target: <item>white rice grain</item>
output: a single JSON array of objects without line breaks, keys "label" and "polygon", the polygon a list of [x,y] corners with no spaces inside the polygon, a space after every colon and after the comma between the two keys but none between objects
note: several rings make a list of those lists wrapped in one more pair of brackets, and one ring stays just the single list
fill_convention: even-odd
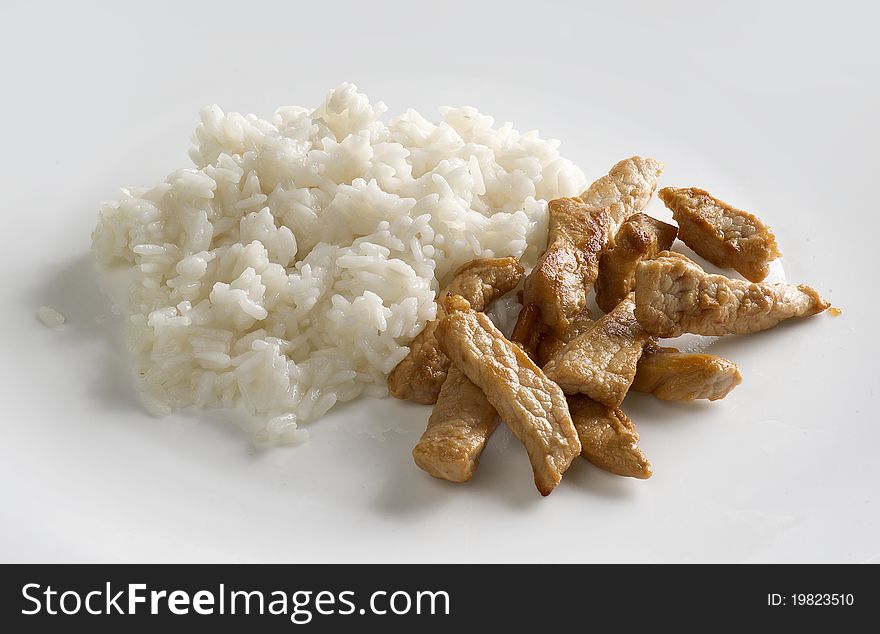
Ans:
[{"label": "white rice grain", "polygon": [[48,306],[40,306],[36,312],[36,315],[41,322],[48,328],[57,329],[61,328],[64,324],[66,320],[65,316],[53,308]]}]

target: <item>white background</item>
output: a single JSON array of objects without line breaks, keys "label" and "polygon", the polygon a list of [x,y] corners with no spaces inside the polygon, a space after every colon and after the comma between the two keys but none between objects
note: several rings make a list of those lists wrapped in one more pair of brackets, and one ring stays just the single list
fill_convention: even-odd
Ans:
[{"label": "white background", "polygon": [[[214,2],[67,3],[3,2],[0,11],[3,212],[2,281],[5,299],[0,316],[3,410],[0,446],[0,561],[602,561],[863,562],[880,558],[876,313],[880,85],[879,15],[870,2],[799,3],[735,2],[722,9],[703,2],[612,3]],[[205,414],[153,419],[139,407],[115,318],[96,324],[109,308],[94,283],[87,250],[99,200],[114,197],[118,185],[151,185],[185,163],[199,107],[210,103],[267,117],[280,104],[318,105],[327,89],[351,80],[396,113],[412,106],[430,115],[440,105],[474,105],[504,121],[563,140],[563,151],[593,180],[617,160],[635,153],[656,156],[668,164],[663,185],[700,185],[768,220],[777,232],[789,281],[811,283],[843,310],[841,318],[824,315],[750,337],[726,339],[711,350],[739,362],[746,382],[719,404],[672,404],[637,395],[623,405],[638,425],[656,476],[645,482],[616,478],[578,460],[553,496],[543,499],[535,492],[525,452],[504,428],[493,438],[474,481],[462,487],[432,480],[413,465],[409,454],[429,415],[426,408],[385,399],[347,404],[311,427],[311,443],[267,451],[255,449],[226,415]],[[41,304],[55,306],[69,317],[64,331],[46,330],[33,315]]]}]

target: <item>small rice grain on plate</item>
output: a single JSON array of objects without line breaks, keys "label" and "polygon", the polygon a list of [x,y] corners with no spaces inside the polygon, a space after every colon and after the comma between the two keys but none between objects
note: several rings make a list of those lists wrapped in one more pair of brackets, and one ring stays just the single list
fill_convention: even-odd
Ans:
[{"label": "small rice grain on plate", "polygon": [[384,123],[385,104],[372,102],[349,83],[332,90],[318,108],[282,107],[268,120],[209,107],[202,111],[190,168],[178,170],[154,188],[124,188],[118,201],[103,203],[93,238],[93,253],[102,264],[122,263],[129,271],[127,300],[118,308],[127,315],[129,338],[146,404],[159,414],[187,406],[233,407],[242,402],[258,421],[263,439],[287,443],[304,437],[298,426],[322,416],[335,404],[362,395],[385,396],[385,376],[406,355],[408,342],[435,316],[435,294],[456,268],[477,257],[519,256],[530,267],[546,241],[548,199],[578,195],[584,188],[584,173],[558,153],[559,142],[541,139],[536,131],[522,134],[469,107],[440,109],[440,121],[430,121],[412,109]]}]

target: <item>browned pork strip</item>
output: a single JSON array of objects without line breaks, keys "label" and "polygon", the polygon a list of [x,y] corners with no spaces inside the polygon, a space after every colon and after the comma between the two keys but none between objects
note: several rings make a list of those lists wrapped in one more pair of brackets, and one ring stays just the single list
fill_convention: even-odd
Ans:
[{"label": "browned pork strip", "polygon": [[464,482],[470,479],[477,467],[480,456],[490,436],[497,426],[497,413],[480,389],[475,385],[455,366],[451,366],[448,372],[424,433],[412,453],[417,465],[434,477],[455,482]]},{"label": "browned pork strip", "polygon": [[665,251],[656,259],[638,263],[635,279],[635,316],[643,328],[651,334],[660,337],[675,337],[687,332],[705,335],[743,334],[768,329],[788,318],[808,316],[824,311],[830,306],[814,289],[805,285],[754,283],[706,273],[699,265],[679,253]]},{"label": "browned pork strip", "polygon": [[564,198],[549,201],[549,214],[548,246],[527,278],[524,287],[524,305],[534,304],[539,307],[544,323],[557,332],[563,332],[568,326],[571,318],[584,309],[588,289],[592,286],[597,274],[599,257],[612,236],[612,221],[608,210],[603,208],[591,208],[577,198]]},{"label": "browned pork strip", "polygon": [[639,261],[656,257],[659,252],[669,249],[675,239],[677,232],[677,227],[653,218],[643,213],[639,213],[632,216],[624,222],[615,237],[614,246],[603,254],[600,259],[598,276],[595,284],[597,304],[603,312],[609,312],[633,290],[633,280],[636,266]]},{"label": "browned pork strip", "polygon": [[633,423],[620,408],[609,408],[581,394],[568,396],[570,412],[581,442],[583,457],[600,468],[615,474],[643,479],[649,478],[652,474],[652,465],[638,446],[639,436]]},{"label": "browned pork strip", "polygon": [[533,469],[536,486],[542,495],[547,495],[557,486],[570,463],[581,451],[580,443],[569,414],[565,396],[556,384],[549,380],[520,347],[504,338],[486,315],[472,310],[466,301],[458,296],[446,296],[443,301],[445,315],[435,333],[443,351],[462,372],[481,389],[500,416],[525,446]]},{"label": "browned pork strip", "polygon": [[519,314],[511,336],[512,341],[521,345],[526,352],[534,359],[542,336],[543,327],[540,310],[535,304],[528,304],[523,307]]},{"label": "browned pork strip", "polygon": [[[637,445],[638,435],[632,422],[620,408],[610,408],[594,401],[584,394],[567,395],[567,400],[573,423],[578,433],[582,448],[582,456],[597,466],[612,473],[639,478],[650,477],[652,470],[649,462]],[[565,342],[554,335],[546,335],[541,338],[538,348],[538,364],[544,364],[564,346]],[[530,326],[541,329],[532,318],[521,321],[520,335],[527,340],[534,340],[534,333],[527,333],[526,328]],[[582,317],[579,321],[581,326],[586,326],[586,319]],[[571,332],[565,332],[563,336],[569,336]]]},{"label": "browned pork strip", "polygon": [[[438,347],[435,335],[437,325],[442,316],[442,306],[438,304],[437,319],[428,323],[424,329],[410,344],[410,352],[394,369],[389,375],[387,381],[390,393],[395,397],[427,404],[435,403],[449,368],[449,360]],[[446,292],[462,296],[477,310],[482,311],[493,301],[516,287],[523,273],[523,269],[515,257],[475,260],[458,269]]]},{"label": "browned pork strip", "polygon": [[627,218],[636,213],[643,211],[656,188],[658,178],[663,170],[663,164],[655,159],[633,156],[614,165],[606,176],[601,177],[578,197],[590,208],[608,208],[612,223],[612,237]]},{"label": "browned pork strip", "polygon": [[723,398],[738,385],[742,382],[742,377],[736,364],[721,357],[713,355],[683,353],[674,348],[657,346],[650,342],[639,361],[632,389],[642,392],[650,393],[663,400],[687,401],[699,399],[717,400]]},{"label": "browned pork strip", "polygon": [[631,293],[612,311],[596,322],[583,334],[570,341],[557,352],[544,367],[544,373],[568,394],[583,393],[608,407],[617,408],[623,400],[635,376],[637,364],[644,346],[650,337],[637,322],[633,313],[635,305]]},{"label": "browned pork strip", "polygon": [[664,188],[657,194],[673,214],[674,218],[679,225],[679,237],[698,254],[719,267],[734,269],[753,282],[760,282],[766,278],[770,262],[780,256],[774,234],[766,224],[752,214],[734,207],[712,196],[703,189],[692,188]]},{"label": "browned pork strip", "polygon": [[636,156],[619,162],[604,176],[592,184],[580,197],[559,199],[549,202],[548,246],[527,279],[524,288],[524,306],[534,302],[540,309],[544,323],[560,334],[566,330],[571,319],[584,309],[587,294],[596,279],[601,254],[613,240],[614,235],[622,223],[630,216],[643,210],[656,187],[657,179],[663,167],[659,161]]}]

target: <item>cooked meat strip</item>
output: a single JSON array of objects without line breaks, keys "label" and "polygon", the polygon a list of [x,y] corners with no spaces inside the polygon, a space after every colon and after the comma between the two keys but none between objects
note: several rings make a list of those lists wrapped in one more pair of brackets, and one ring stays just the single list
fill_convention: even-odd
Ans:
[{"label": "cooked meat strip", "polygon": [[[632,422],[620,408],[609,408],[582,394],[567,395],[567,400],[574,425],[581,442],[583,457],[601,468],[620,475],[642,478],[650,477],[652,470],[649,462],[637,445],[638,435]],[[543,364],[565,346],[565,341],[551,334],[541,337],[538,349],[538,363]],[[534,335],[524,331],[528,324],[535,326],[533,319],[522,321],[521,336],[528,340],[534,340]],[[586,319],[582,317],[573,321],[572,328],[579,321],[585,326]],[[567,336],[571,333],[567,332],[563,336]]]},{"label": "cooked meat strip", "polygon": [[532,302],[540,307],[543,321],[559,334],[566,330],[572,317],[583,310],[588,292],[592,287],[598,272],[599,257],[609,244],[620,226],[628,217],[643,210],[656,187],[657,178],[662,171],[662,162],[636,156],[619,162],[604,176],[595,182],[577,198],[564,198],[549,202],[548,246],[524,284],[524,306]]},{"label": "cooked meat strip", "polygon": [[426,429],[412,453],[417,465],[434,477],[454,482],[464,482],[470,479],[477,467],[480,456],[490,436],[497,426],[497,413],[480,389],[475,385],[455,366],[451,366],[435,404]]},{"label": "cooked meat strip", "polygon": [[640,260],[655,258],[659,252],[669,249],[676,237],[677,228],[640,212],[632,216],[624,222],[615,237],[614,246],[602,255],[599,262],[598,276],[595,284],[597,304],[603,312],[610,312],[633,288],[633,279],[636,266]]},{"label": "cooked meat strip", "polygon": [[[390,393],[395,397],[430,405],[436,401],[449,367],[449,360],[440,350],[436,341],[435,330],[442,316],[442,306],[438,305],[437,319],[427,323],[422,332],[414,338],[410,345],[410,352],[394,369],[389,375],[387,381]],[[464,297],[477,310],[482,311],[493,301],[516,287],[523,273],[523,268],[514,257],[475,260],[459,268],[446,291]]]},{"label": "cooked meat strip", "polygon": [[735,269],[750,281],[760,282],[767,277],[770,262],[780,256],[775,237],[770,228],[753,214],[736,208],[714,197],[704,190],[692,188],[664,188],[657,194],[670,210],[679,226],[679,237],[698,254],[719,267]]},{"label": "cooked meat strip", "polygon": [[636,270],[635,283],[636,318],[643,328],[651,334],[660,337],[676,337],[686,332],[705,335],[742,334],[768,329],[788,318],[808,316],[822,312],[830,306],[814,289],[805,285],[754,283],[707,273],[693,261],[678,253],[665,251],[656,259],[639,263]]},{"label": "cooked meat strip", "polygon": [[619,475],[645,479],[650,477],[653,472],[650,462],[638,446],[639,436],[633,423],[620,408],[609,408],[581,394],[568,396],[570,412],[581,442],[583,457],[602,469]]},{"label": "cooked meat strip", "polygon": [[581,335],[591,328],[595,322],[591,317],[589,309],[585,308],[582,311],[573,317],[567,329],[559,335],[562,341],[566,343]]},{"label": "cooked meat strip", "polygon": [[633,156],[614,165],[606,176],[601,177],[578,197],[591,208],[608,208],[613,224],[614,233],[627,218],[636,213],[643,211],[656,188],[658,178],[663,170],[663,164],[655,159]]},{"label": "cooked meat strip", "polygon": [[592,327],[595,322],[590,317],[590,311],[586,308],[573,318],[567,330],[558,336],[554,334],[544,332],[540,337],[537,349],[537,355],[538,365],[542,367],[571,340],[583,334]]},{"label": "cooked meat strip", "polygon": [[[427,428],[413,451],[413,457],[418,466],[435,477],[455,482],[464,482],[471,478],[487,441],[497,426],[497,413],[482,391],[455,366],[451,364],[429,420]],[[532,356],[537,348],[542,326],[539,309],[533,304],[522,308],[511,339],[520,344]]]},{"label": "cooked meat strip", "polygon": [[623,400],[635,376],[637,364],[644,346],[650,337],[637,322],[633,313],[635,305],[631,293],[613,310],[595,323],[583,334],[570,341],[556,353],[544,367],[545,375],[559,385],[566,394],[582,393],[611,408],[618,407]]},{"label": "cooked meat strip", "polygon": [[554,335],[545,335],[540,340],[537,355],[538,364],[543,368],[549,361],[565,347],[566,342]]},{"label": "cooked meat strip", "polygon": [[611,215],[606,208],[590,208],[578,198],[563,198],[550,201],[549,208],[548,246],[527,278],[524,287],[524,305],[533,304],[539,306],[544,323],[558,332],[562,332],[568,327],[570,319],[584,308],[588,289],[592,286],[597,273],[599,256],[613,234]]},{"label": "cooked meat strip", "polygon": [[581,451],[580,443],[569,414],[565,396],[556,384],[550,381],[519,346],[505,339],[485,314],[474,311],[462,297],[447,295],[443,301],[445,316],[437,327],[436,335],[442,350],[463,373],[481,389],[500,416],[525,446],[533,469],[536,486],[542,495],[547,495],[557,486],[570,463]]},{"label": "cooked meat strip", "polygon": [[650,393],[662,400],[689,401],[699,399],[717,400],[723,398],[738,385],[742,382],[742,377],[736,364],[721,357],[705,354],[689,354],[670,347],[661,347],[649,342],[638,364],[637,371],[631,388],[637,391]]},{"label": "cooked meat strip", "polygon": [[534,303],[523,306],[519,314],[511,336],[511,341],[520,344],[527,353],[534,359],[542,336],[543,326],[540,310]]}]

